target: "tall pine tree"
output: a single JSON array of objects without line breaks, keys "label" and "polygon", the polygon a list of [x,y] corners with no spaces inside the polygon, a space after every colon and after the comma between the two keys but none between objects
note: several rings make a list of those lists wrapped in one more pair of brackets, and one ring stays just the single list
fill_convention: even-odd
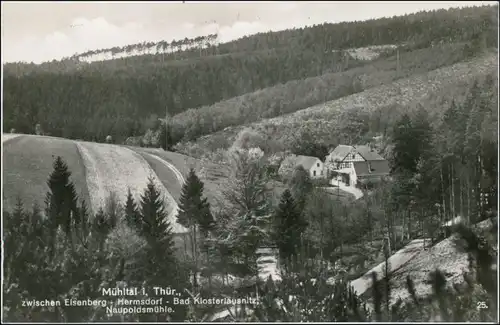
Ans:
[{"label": "tall pine tree", "polygon": [[210,230],[214,227],[214,222],[207,199],[203,197],[204,185],[202,181],[197,176],[194,169],[191,168],[186,181],[182,188],[180,200],[179,211],[177,217],[178,223],[189,229],[190,229],[191,255],[194,261],[193,281],[196,286],[196,275],[198,271],[198,247],[200,243],[198,241],[198,232],[206,239]]},{"label": "tall pine tree", "polygon": [[275,240],[279,250],[280,256],[284,261],[288,261],[297,256],[300,248],[302,236],[306,225],[304,220],[302,220],[300,211],[298,211],[294,200],[291,194],[290,190],[286,189],[282,194],[280,203],[275,215]]},{"label": "tall pine tree", "polygon": [[[168,213],[164,201],[160,192],[155,186],[153,178],[149,178],[148,185],[141,196],[140,211],[136,228],[139,235],[145,239],[147,244],[145,248],[145,259],[142,265],[141,276],[143,280],[148,287],[159,286],[176,288],[179,292],[183,292],[186,285],[185,279],[175,255],[174,237],[170,223],[168,219]],[[153,315],[147,315],[141,316],[141,321],[179,320],[183,320],[185,316],[181,314],[185,311],[183,308],[177,308],[173,307],[175,313],[170,315],[164,314],[155,316]]]},{"label": "tall pine tree", "polygon": [[198,224],[200,231],[205,233],[211,229],[213,225],[213,218],[210,212],[210,206],[206,198],[203,197],[204,187],[203,183],[196,174],[195,170],[191,168],[185,183],[182,188],[179,207],[179,213],[177,216],[178,223],[188,228]]},{"label": "tall pine tree", "polygon": [[305,207],[307,199],[313,188],[313,184],[307,171],[300,165],[293,171],[292,179],[291,177],[290,182],[290,191],[296,203],[298,211],[302,213]]},{"label": "tall pine tree", "polygon": [[80,223],[79,213],[77,203],[77,195],[74,185],[70,180],[71,173],[69,170],[67,165],[60,156],[57,156],[53,164],[53,171],[50,175],[47,184],[49,188],[49,191],[46,196],[46,212],[48,219],[49,225],[52,235],[49,240],[50,240],[49,247],[53,247],[54,243],[53,242],[57,229],[61,226],[64,232],[69,235],[71,231],[72,225]]},{"label": "tall pine tree", "polygon": [[124,211],[126,224],[132,229],[137,229],[139,220],[139,213],[137,205],[132,195],[130,188],[129,187],[127,194]]},{"label": "tall pine tree", "polygon": [[396,124],[393,130],[393,141],[394,143],[392,167],[393,172],[402,173],[406,171],[413,173],[417,171],[418,153],[419,148],[416,144],[415,134],[410,116],[405,113]]}]

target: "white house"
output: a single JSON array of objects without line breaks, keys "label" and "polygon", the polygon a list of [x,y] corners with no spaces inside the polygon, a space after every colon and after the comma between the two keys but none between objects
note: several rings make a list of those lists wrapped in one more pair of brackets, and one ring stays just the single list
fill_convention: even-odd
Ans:
[{"label": "white house", "polygon": [[390,170],[388,162],[374,150],[367,146],[355,146],[339,145],[329,153],[325,160],[326,169],[335,176],[332,182],[341,181],[351,186],[355,186],[358,182],[362,182],[372,180],[378,180],[385,176],[389,175]]},{"label": "white house", "polygon": [[323,163],[320,159],[316,157],[306,156],[297,156],[296,159],[296,166],[301,165],[305,170],[309,172],[309,176],[314,179],[321,178],[326,176]]},{"label": "white house", "polygon": [[294,168],[300,165],[308,172],[311,179],[323,178],[327,176],[325,168],[323,163],[320,159],[316,157],[306,156],[300,156],[292,155],[285,158],[281,164],[280,168],[278,172],[282,176],[286,175],[290,175]]}]

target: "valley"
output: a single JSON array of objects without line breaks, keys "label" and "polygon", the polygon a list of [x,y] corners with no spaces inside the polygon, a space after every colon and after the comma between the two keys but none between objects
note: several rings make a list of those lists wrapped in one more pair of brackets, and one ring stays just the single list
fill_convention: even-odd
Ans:
[{"label": "valley", "polygon": [[96,49],[67,58],[38,65],[22,62],[4,64],[3,86],[2,183],[6,281],[4,293],[10,307],[25,299],[41,299],[41,294],[97,300],[103,286],[172,286],[186,297],[251,297],[259,300],[259,305],[184,305],[171,314],[136,314],[112,316],[91,308],[30,311],[8,308],[9,319],[41,321],[216,321],[305,322],[428,321],[438,319],[457,322],[495,320],[492,310],[476,310],[476,299],[496,305],[497,212],[498,144],[498,5],[422,12],[395,17],[320,25],[252,35],[223,44],[213,35],[178,41],[146,42],[119,47]]}]

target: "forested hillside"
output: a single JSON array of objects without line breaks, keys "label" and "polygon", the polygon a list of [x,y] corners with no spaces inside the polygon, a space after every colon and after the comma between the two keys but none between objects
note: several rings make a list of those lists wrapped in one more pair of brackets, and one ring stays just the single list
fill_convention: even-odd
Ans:
[{"label": "forested hillside", "polygon": [[[445,106],[452,100],[459,102],[464,101],[464,95],[472,83],[477,80],[483,80],[488,74],[490,79],[496,80],[497,76],[494,72],[497,66],[497,54],[490,51],[474,59],[438,69],[397,80],[391,83],[383,77],[392,78],[391,71],[375,70],[369,75],[365,75],[366,84],[372,86],[361,92],[309,107],[292,113],[227,128],[198,138],[192,141],[184,141],[177,144],[176,150],[188,155],[200,158],[218,159],[218,151],[228,149],[243,129],[250,128],[259,134],[258,138],[251,140],[252,144],[257,144],[269,154],[292,149],[299,154],[317,156],[323,160],[326,154],[321,154],[325,149],[315,152],[307,148],[320,147],[332,148],[339,144],[358,144],[371,141],[374,135],[388,135],[391,126],[402,114],[414,111],[416,107],[424,107],[436,120],[441,117]],[[189,116],[193,119],[204,113],[205,121],[210,116],[207,112],[213,112],[212,120],[233,121],[239,116],[225,114],[215,115],[216,109],[222,110],[230,104],[225,102],[225,106],[215,105],[209,110],[200,109]],[[264,110],[269,107],[293,108],[297,103],[293,102],[285,103],[280,97],[260,96],[258,100],[270,106],[260,105]],[[324,89],[330,93],[336,88],[332,86],[318,87],[312,94],[316,95]],[[199,131],[210,124],[197,123]],[[296,100],[299,104],[307,100],[304,95]],[[244,106],[244,102],[237,102],[232,107]],[[435,61],[426,61],[430,65]],[[265,146],[260,145],[265,139]]]},{"label": "forested hillside", "polygon": [[[36,66],[18,63],[4,65],[4,129],[33,134],[37,123],[50,135],[101,141],[109,134],[119,143],[129,136],[141,135],[155,124],[158,116],[173,115],[183,112],[190,108],[196,108],[295,80],[301,80],[330,73],[337,73],[368,64],[348,57],[343,51],[336,50],[372,45],[395,44],[400,46],[402,51],[409,51],[433,46],[441,42],[447,43],[464,41],[479,40],[486,46],[496,46],[496,7],[471,8],[443,10],[369,21],[319,25],[306,28],[258,34],[225,44],[201,49],[195,47],[189,50],[163,54],[138,56],[88,64],[79,62],[77,57],[60,62],[53,62]],[[325,101],[364,89],[351,85],[351,89],[339,91],[326,96]],[[222,122],[201,133],[211,132],[236,122]],[[244,115],[249,113],[258,103],[240,109]],[[187,139],[199,136],[188,132]],[[273,116],[282,113],[274,108]],[[315,99],[311,103],[317,103],[324,98]],[[285,101],[294,100],[285,95]],[[306,107],[298,106],[294,110]]]},{"label": "forested hillside", "polygon": [[[171,122],[173,140],[193,140],[201,136],[214,133],[228,127],[241,125],[298,111],[319,104],[353,94],[403,78],[426,72],[462,61],[470,55],[467,44],[453,43],[415,50],[409,49],[399,51],[393,55],[387,56],[361,66],[338,72],[332,72],[317,76],[299,80],[291,80],[286,83],[262,89],[210,105],[188,110],[172,117]],[[473,55],[478,53],[482,46],[475,46]]]}]

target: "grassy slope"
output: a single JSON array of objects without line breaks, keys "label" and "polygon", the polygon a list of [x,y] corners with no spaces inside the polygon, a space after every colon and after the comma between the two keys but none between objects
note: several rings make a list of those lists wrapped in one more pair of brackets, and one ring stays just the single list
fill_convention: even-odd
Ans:
[{"label": "grassy slope", "polygon": [[[498,67],[498,54],[489,53],[469,62],[459,63],[407,78],[398,80],[389,84],[371,88],[365,91],[304,109],[294,113],[250,124],[252,128],[265,132],[267,125],[275,125],[279,129],[275,132],[281,138],[290,138],[297,132],[297,128],[306,127],[315,131],[320,138],[328,137],[333,127],[341,121],[343,111],[360,108],[369,112],[386,109],[392,107],[398,107],[402,110],[408,110],[420,103],[424,103],[426,107],[445,107],[442,102],[450,102],[452,98],[456,98],[464,95],[466,89],[475,78],[497,71]],[[233,141],[238,133],[244,126],[240,126],[220,132],[201,138],[197,141],[197,147],[202,148],[211,147],[213,138],[224,138]],[[398,115],[401,111],[396,111],[390,114]],[[442,108],[434,111],[437,112],[442,111]]]},{"label": "grassy slope", "polygon": [[[4,163],[4,198],[3,205],[4,209],[13,209],[18,194],[28,206],[32,206],[37,201],[42,207],[48,188],[45,182],[52,171],[52,164],[55,156],[61,156],[67,163],[72,173],[72,179],[79,194],[94,210],[104,203],[104,198],[111,191],[117,192],[119,201],[125,200],[127,188],[131,188],[136,199],[146,186],[148,177],[153,176],[161,191],[169,197],[179,198],[181,186],[174,173],[156,160],[150,158],[144,158],[148,152],[168,161],[185,175],[191,166],[201,169],[203,165],[195,159],[178,154],[153,149],[133,148],[133,150],[120,146],[86,142],[80,142],[58,138],[27,135],[22,135],[15,137],[11,135],[3,135]],[[214,179],[220,182],[222,178],[220,170],[215,164],[205,164],[209,171],[204,179],[206,183],[206,193],[209,198],[218,190],[218,183],[206,179]],[[176,203],[172,201],[171,205],[176,207]]]},{"label": "grassy slope", "polygon": [[[100,206],[104,206],[106,197],[113,192],[117,194],[120,203],[124,203],[127,191],[129,188],[137,203],[148,182],[148,180],[151,176],[155,184],[162,194],[164,200],[167,204],[167,210],[171,216],[176,214],[177,206],[171,195],[149,165],[142,157],[142,156],[131,150],[120,146],[87,142],[76,142],[87,169],[87,184],[92,202],[92,207],[95,209]],[[176,223],[171,220],[175,232],[181,232],[182,230]]]},{"label": "grassy slope", "polygon": [[[421,239],[414,240],[391,256],[389,258],[390,273],[398,270],[415,257],[423,248],[423,240]],[[373,268],[361,277],[351,282],[351,284],[358,295],[361,295],[372,286],[371,273],[376,272],[379,279],[384,277],[385,267],[385,261]]]},{"label": "grassy slope", "polygon": [[[422,250],[408,263],[392,275],[392,280],[393,285],[392,298],[395,301],[398,297],[404,299],[411,298],[406,288],[406,276],[409,274],[415,283],[415,288],[417,296],[422,297],[429,295],[432,291],[431,284],[427,281],[429,272],[439,269],[444,273],[449,283],[464,283],[463,274],[469,271],[469,267],[468,254],[460,250],[454,243],[458,236],[454,235],[434,245],[428,250]],[[479,233],[486,233],[492,228],[492,220],[488,219],[479,223],[476,228]]]},{"label": "grassy slope", "polygon": [[[137,148],[133,147],[137,152],[153,154],[172,164],[186,177],[192,167],[205,185],[204,193],[211,203],[214,204],[221,198],[221,191],[229,175],[229,167],[224,166],[197,159],[177,153],[171,152],[166,152],[160,149],[146,148]],[[174,186],[172,188],[172,195],[177,198],[180,197],[180,187]],[[173,175],[168,178],[162,178],[162,180],[166,179],[167,182],[171,182]],[[159,168],[156,163],[151,166],[158,172],[155,168]]]},{"label": "grassy slope", "polygon": [[138,152],[148,163],[155,172],[165,187],[169,189],[169,191],[176,202],[179,203],[180,194],[181,192],[182,186],[175,175],[168,167],[166,168],[162,162],[155,158],[156,155],[150,153],[144,152]]},{"label": "grassy slope", "polygon": [[[469,270],[468,254],[462,251],[456,246],[455,241],[458,238],[454,235],[425,250],[422,247],[414,252],[409,260],[393,272],[391,276],[391,303],[395,303],[399,297],[405,301],[411,297],[407,289],[406,278],[409,274],[414,282],[417,297],[426,297],[432,293],[431,283],[428,281],[429,273],[437,269],[441,270],[448,280],[448,285],[464,283],[463,274]],[[493,224],[491,219],[480,222],[475,228],[478,232],[484,234],[490,231]],[[363,295],[371,305],[373,293],[371,289],[372,285],[368,282],[369,288]],[[379,275],[379,280],[384,277]]]},{"label": "grassy slope", "polygon": [[66,161],[72,173],[71,179],[75,185],[78,196],[88,202],[90,202],[90,198],[87,188],[85,167],[74,141],[56,138],[23,135],[12,138],[9,134],[7,137],[12,139],[3,142],[3,171],[4,175],[3,184],[3,209],[10,209],[14,207],[18,195],[21,197],[26,207],[30,207],[36,202],[43,208],[44,199],[48,189],[46,182],[53,169],[52,165],[55,157],[60,156]]}]

